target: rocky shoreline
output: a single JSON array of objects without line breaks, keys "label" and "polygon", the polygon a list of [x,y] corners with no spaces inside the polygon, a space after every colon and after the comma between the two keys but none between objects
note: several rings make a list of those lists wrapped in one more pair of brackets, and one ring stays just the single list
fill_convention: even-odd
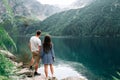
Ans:
[{"label": "rocky shoreline", "polygon": [[[29,70],[29,67],[23,64],[25,63],[21,62],[18,62],[20,63],[16,62],[17,57],[13,55],[13,54],[8,51],[2,50],[0,50],[1,53],[5,55],[5,57],[6,57],[15,65],[14,70],[14,72],[15,74],[11,76],[8,76],[14,80],[46,80],[44,75],[42,74],[39,76],[34,76],[33,73],[34,75],[34,70]],[[68,77],[64,79],[61,80],[87,80],[79,77],[78,77]],[[53,79],[49,78],[48,80],[59,80],[57,78]]]}]

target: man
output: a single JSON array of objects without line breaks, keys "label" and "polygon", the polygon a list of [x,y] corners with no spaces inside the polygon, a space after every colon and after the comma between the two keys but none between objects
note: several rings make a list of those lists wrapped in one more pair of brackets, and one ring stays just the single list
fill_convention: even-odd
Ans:
[{"label": "man", "polygon": [[30,49],[32,53],[32,58],[30,64],[30,69],[32,69],[33,64],[35,64],[34,68],[35,66],[35,69],[34,75],[39,75],[41,74],[37,72],[39,64],[40,58],[40,52],[41,44],[41,40],[39,38],[41,34],[41,31],[40,30],[36,31],[36,35],[31,37],[30,40]]}]

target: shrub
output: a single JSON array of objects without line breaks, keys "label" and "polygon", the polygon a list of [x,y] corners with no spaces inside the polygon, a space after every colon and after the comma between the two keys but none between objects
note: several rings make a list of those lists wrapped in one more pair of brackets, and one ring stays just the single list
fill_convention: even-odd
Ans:
[{"label": "shrub", "polygon": [[7,77],[12,74],[13,74],[13,68],[14,66],[12,62],[3,55],[0,53],[0,75],[2,76],[6,76]]}]

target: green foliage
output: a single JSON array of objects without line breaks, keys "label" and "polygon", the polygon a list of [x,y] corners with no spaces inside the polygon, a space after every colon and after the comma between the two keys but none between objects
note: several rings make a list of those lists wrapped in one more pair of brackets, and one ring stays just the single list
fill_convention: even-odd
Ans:
[{"label": "green foliage", "polygon": [[15,23],[17,24],[18,34],[16,35],[25,35],[30,34],[36,31],[36,29],[39,25],[40,21],[32,18],[25,17],[19,16],[17,16],[15,17],[16,21]]},{"label": "green foliage", "polygon": [[[120,78],[118,78],[114,76],[112,76],[113,80],[120,80]],[[117,75],[120,76],[120,72],[117,72]]]},{"label": "green foliage", "polygon": [[10,47],[12,47],[16,50],[17,50],[16,45],[13,40],[9,35],[4,29],[4,28],[0,26],[0,35],[1,33],[0,38],[0,48],[8,50],[7,49]]},{"label": "green foliage", "polygon": [[9,77],[3,76],[0,75],[0,80],[12,80],[8,78]]},{"label": "green foliage", "polygon": [[0,53],[0,75],[4,76],[8,76],[14,73],[13,72],[12,69],[13,71],[13,66],[14,66],[5,56]]},{"label": "green foliage", "polygon": [[[8,20],[11,21],[11,24],[14,24],[14,14],[12,10],[10,4],[9,6],[8,0],[2,0],[5,7],[6,7],[6,11],[7,11],[6,15],[9,16]],[[9,20],[9,18],[10,18],[10,19]]]},{"label": "green foliage", "polygon": [[[8,29],[7,30],[11,31],[12,36],[13,34],[17,34],[17,27],[15,21],[15,20],[14,16],[15,18],[12,7],[10,4],[10,0],[2,0],[2,2],[5,8],[5,12],[1,14],[1,19],[3,20],[4,26],[5,27],[6,25]],[[14,0],[14,1],[15,1],[16,0]]]}]

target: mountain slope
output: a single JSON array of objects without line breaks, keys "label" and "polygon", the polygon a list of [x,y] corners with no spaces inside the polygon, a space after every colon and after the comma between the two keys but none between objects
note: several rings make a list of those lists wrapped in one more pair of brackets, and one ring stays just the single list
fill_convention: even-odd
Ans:
[{"label": "mountain slope", "polygon": [[8,33],[10,36],[19,35],[23,35],[30,34],[35,31],[36,31],[36,27],[38,27],[40,22],[42,22],[39,20],[43,20],[49,16],[50,16],[55,13],[60,11],[61,10],[57,7],[49,5],[44,5],[40,3],[36,0],[0,0],[0,24],[4,23],[2,24],[4,24],[4,28]]},{"label": "mountain slope", "polygon": [[96,0],[76,0],[75,2],[70,5],[76,8],[80,8],[90,4],[94,1]]},{"label": "mountain slope", "polygon": [[[54,6],[48,5],[44,5],[40,3],[36,0],[8,0],[8,4],[9,4],[12,9],[12,11],[13,11],[15,16],[25,16],[30,17],[37,18],[41,20],[42,20],[51,15],[55,13],[60,11],[60,8]],[[0,3],[0,15],[5,14],[7,14],[6,9],[6,8],[3,3],[7,4],[7,2],[5,0],[1,0]]]},{"label": "mountain slope", "polygon": [[53,35],[61,35],[66,36],[64,35],[71,36],[120,36],[120,5],[120,1],[118,0],[100,0],[96,0],[91,4],[81,9],[77,9],[66,11],[53,15],[45,20],[41,23],[40,28],[44,31],[49,33]]}]

